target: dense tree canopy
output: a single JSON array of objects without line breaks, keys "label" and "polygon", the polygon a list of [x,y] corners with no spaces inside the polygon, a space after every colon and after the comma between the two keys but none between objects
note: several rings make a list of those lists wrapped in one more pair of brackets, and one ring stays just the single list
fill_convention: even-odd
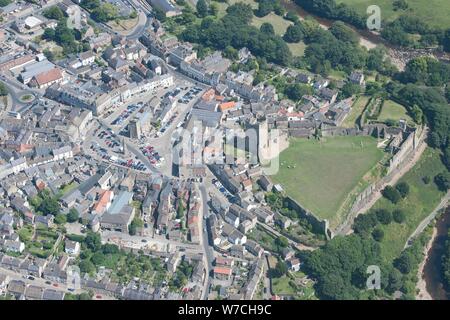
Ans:
[{"label": "dense tree canopy", "polygon": [[444,251],[441,264],[441,269],[443,272],[443,280],[444,286],[449,293],[450,289],[450,230],[448,230],[444,246]]},{"label": "dense tree canopy", "polygon": [[406,198],[408,195],[410,190],[409,185],[408,183],[404,182],[399,182],[395,187],[399,192],[402,197],[402,198]]},{"label": "dense tree canopy", "polygon": [[68,213],[67,216],[67,222],[72,223],[78,221],[79,217],[79,213],[78,212],[75,208],[71,208]]},{"label": "dense tree canopy", "polygon": [[360,292],[355,281],[355,274],[359,274],[362,270],[366,271],[367,265],[380,264],[380,249],[378,244],[372,240],[363,238],[357,235],[352,235],[343,237],[338,236],[334,238],[322,248],[314,251],[307,256],[305,260],[305,270],[317,280],[316,291],[319,297],[327,299],[358,299]]},{"label": "dense tree canopy", "polygon": [[287,29],[284,35],[285,42],[286,41],[290,43],[295,43],[300,41],[304,38],[305,34],[304,35],[305,31],[301,24],[293,24],[295,25],[290,25]]},{"label": "dense tree canopy", "polygon": [[202,17],[206,17],[208,14],[208,6],[205,0],[198,0],[196,4],[196,8],[198,16],[204,18]]},{"label": "dense tree canopy", "polygon": [[252,9],[249,5],[242,3],[237,3],[227,8],[227,14],[221,19],[203,19],[201,25],[191,24],[184,30],[180,36],[183,40],[191,42],[199,43],[207,47],[222,50],[229,46],[238,49],[245,47],[249,48],[256,56],[265,58],[269,61],[284,65],[288,65],[292,58],[291,52],[281,37],[275,35],[262,32],[258,29],[250,25],[253,15]]},{"label": "dense tree canopy", "polygon": [[274,29],[272,24],[268,22],[264,22],[260,27],[260,31],[266,34],[269,34],[274,35],[275,33]]},{"label": "dense tree canopy", "polygon": [[434,180],[439,189],[444,192],[450,189],[450,172],[446,171],[437,175],[436,176]]},{"label": "dense tree canopy", "polygon": [[398,190],[395,188],[391,186],[386,186],[382,191],[382,195],[393,203],[395,204],[399,202],[401,200],[401,196]]},{"label": "dense tree canopy", "polygon": [[345,22],[355,26],[361,29],[366,27],[366,18],[358,13],[357,14],[356,10],[343,3],[338,4],[333,0],[295,0],[295,3],[304,8],[308,11],[322,17],[335,20],[341,20]]},{"label": "dense tree canopy", "polygon": [[354,44],[358,44],[359,40],[358,36],[351,28],[346,25],[341,21],[336,21],[338,22],[334,22],[330,28],[331,33],[339,40],[344,42],[348,42]]},{"label": "dense tree canopy", "polygon": [[405,83],[416,83],[425,84],[429,86],[442,86],[450,81],[450,64],[442,62],[438,60],[431,57],[422,56],[410,60],[407,64],[405,70],[402,74],[402,81]]},{"label": "dense tree canopy", "polygon": [[50,8],[44,10],[42,15],[49,19],[54,19],[59,21],[64,19],[65,17],[64,13],[63,12],[59,7],[55,6],[51,6]]},{"label": "dense tree canopy", "polygon": [[3,82],[0,82],[0,96],[5,96],[9,93],[8,92],[7,88]]},{"label": "dense tree canopy", "polygon": [[96,21],[101,22],[108,22],[108,21],[117,19],[119,17],[117,8],[113,5],[109,3],[104,3],[98,7],[94,8],[91,13],[91,17]]},{"label": "dense tree canopy", "polygon": [[0,0],[0,7],[4,7],[11,3],[11,0]]},{"label": "dense tree canopy", "polygon": [[[409,13],[400,14],[398,18],[388,23],[383,23],[382,27],[381,36],[391,44],[408,47],[417,46],[427,47],[434,46],[438,44],[443,46],[444,50],[450,51],[450,29],[446,29],[435,27],[434,29],[421,19]],[[335,0],[295,0],[295,3],[302,7],[306,10],[318,16],[333,20],[340,20],[354,26],[359,29],[365,29],[367,17],[359,13],[348,5]],[[405,10],[407,7],[407,1],[403,0],[397,0],[393,2],[393,9],[398,10]],[[420,38],[415,37],[416,33],[420,35]]]}]

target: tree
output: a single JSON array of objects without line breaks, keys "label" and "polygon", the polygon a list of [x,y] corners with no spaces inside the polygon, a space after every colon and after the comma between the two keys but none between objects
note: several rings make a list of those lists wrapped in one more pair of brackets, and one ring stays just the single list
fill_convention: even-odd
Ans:
[{"label": "tree", "polygon": [[79,264],[80,271],[83,273],[87,273],[90,274],[95,272],[96,270],[95,266],[91,261],[87,260],[82,260]]},{"label": "tree", "polygon": [[375,213],[373,212],[368,212],[370,213],[362,214],[358,215],[355,219],[353,225],[353,229],[356,233],[360,233],[358,234],[369,232],[372,228],[376,226],[377,222],[377,218]]},{"label": "tree", "polygon": [[375,228],[372,233],[373,239],[376,241],[381,242],[384,237],[384,232],[383,230],[379,228]]},{"label": "tree", "polygon": [[438,132],[431,132],[431,135],[430,133],[428,141],[430,145],[431,146],[435,148],[439,148],[441,145],[441,138]]},{"label": "tree", "polygon": [[361,89],[361,87],[357,84],[350,82],[346,82],[348,83],[345,83],[341,90],[340,95],[341,93],[341,98],[348,98],[356,94],[360,93]]},{"label": "tree", "polygon": [[93,295],[89,293],[83,292],[78,295],[78,300],[92,300]]},{"label": "tree", "polygon": [[41,201],[38,207],[37,206],[37,211],[41,212],[44,216],[50,214],[54,216],[58,215],[60,212],[60,206],[56,198],[52,196],[48,190],[44,190],[39,193],[39,197],[41,198]]},{"label": "tree", "polygon": [[102,250],[104,254],[116,254],[120,252],[120,251],[117,245],[113,244],[112,244],[107,243],[103,245]]},{"label": "tree", "polygon": [[210,6],[209,10],[211,15],[213,16],[217,16],[219,12],[219,8],[217,4],[215,3],[211,3]]},{"label": "tree", "polygon": [[394,263],[395,268],[397,268],[401,273],[406,274],[410,273],[413,267],[413,260],[410,254],[406,252],[403,252],[400,256],[400,257],[395,260]]},{"label": "tree", "polygon": [[410,191],[410,187],[409,187],[408,183],[404,182],[401,182],[397,184],[395,188],[397,189],[400,194],[402,198],[406,198],[408,195]]},{"label": "tree", "polygon": [[255,16],[259,17],[263,17],[269,14],[274,8],[273,1],[271,0],[259,0],[258,2],[258,6],[257,10],[254,11]]},{"label": "tree", "polygon": [[272,269],[272,277],[277,278],[279,278],[286,274],[288,270],[287,264],[283,261],[278,261],[274,269]]},{"label": "tree", "polygon": [[287,86],[285,90],[285,93],[290,100],[296,101],[300,100],[304,95],[308,95],[312,93],[312,89],[311,86],[299,83],[295,83]]},{"label": "tree", "polygon": [[427,185],[431,182],[431,178],[428,176],[424,176],[422,179],[423,183]]},{"label": "tree", "polygon": [[355,284],[351,280],[359,270],[366,270],[368,265],[380,265],[380,244],[367,237],[362,237],[356,234],[346,236],[336,236],[322,247],[310,253],[304,257],[304,270],[318,281],[315,287],[318,297],[324,299],[359,299],[361,293],[359,289],[355,288]]},{"label": "tree", "polygon": [[71,208],[68,213],[67,216],[67,222],[72,223],[78,221],[79,217],[79,213],[78,212],[75,208]]},{"label": "tree", "polygon": [[196,6],[196,8],[198,16],[202,18],[207,16],[209,11],[208,6],[205,0],[198,0]]},{"label": "tree", "polygon": [[341,21],[335,21],[330,28],[330,32],[339,40],[344,42],[348,42],[352,44],[358,44],[359,40],[357,35],[351,28],[347,26]]},{"label": "tree", "polygon": [[397,189],[396,189],[391,186],[386,186],[382,191],[382,195],[393,203],[396,204],[401,200],[401,196]]},{"label": "tree", "polygon": [[142,228],[143,226],[143,222],[139,217],[135,217],[131,223],[130,222],[129,229],[129,234],[132,235],[136,235],[137,231],[137,228]]},{"label": "tree", "polygon": [[387,279],[388,279],[386,288],[385,289],[389,294],[393,294],[396,291],[401,289],[403,284],[403,277],[401,273],[398,269],[393,268],[389,268],[391,269],[388,274]]},{"label": "tree", "polygon": [[80,6],[88,10],[91,10],[95,8],[100,6],[100,0],[82,0],[80,4]]},{"label": "tree", "polygon": [[450,143],[443,151],[442,160],[445,165],[446,166],[448,171],[450,171]]},{"label": "tree", "polygon": [[226,8],[227,16],[230,17],[236,17],[235,22],[239,22],[244,25],[248,25],[252,20],[253,18],[253,14],[252,7],[248,4],[246,4],[242,2],[238,2]]},{"label": "tree", "polygon": [[421,108],[420,110],[420,107],[416,105],[414,105],[410,111],[410,113],[414,121],[418,124],[422,124],[423,118],[423,112]]},{"label": "tree", "polygon": [[0,82],[0,96],[6,96],[8,93],[8,91],[4,83]]},{"label": "tree", "polygon": [[383,224],[386,225],[390,224],[392,221],[392,213],[385,209],[380,209],[376,211],[376,216],[378,221]]},{"label": "tree", "polygon": [[11,2],[11,0],[0,0],[0,7],[4,7],[10,4]]},{"label": "tree", "polygon": [[275,33],[274,29],[272,24],[268,22],[265,22],[261,25],[260,30],[260,31],[266,34],[269,34],[274,35]]},{"label": "tree", "polygon": [[285,16],[284,18],[287,20],[291,21],[295,23],[301,22],[300,21],[300,20],[296,13],[292,11],[288,11]]},{"label": "tree", "polygon": [[178,201],[177,213],[176,217],[177,219],[181,219],[184,215],[184,208],[183,203],[181,199],[181,197]]},{"label": "tree", "polygon": [[99,251],[94,253],[91,258],[92,263],[96,266],[100,266],[104,264],[106,259],[103,253]]},{"label": "tree", "polygon": [[393,220],[397,223],[401,224],[402,223],[406,220],[406,216],[403,210],[397,209],[395,210],[394,210],[392,214]]},{"label": "tree", "polygon": [[130,13],[129,17],[130,19],[134,19],[137,18],[138,15],[136,10],[134,10]]},{"label": "tree", "polygon": [[65,16],[63,12],[59,7],[55,6],[51,6],[50,8],[44,10],[43,12],[43,16],[49,19],[53,19],[55,20],[62,21],[65,17]]},{"label": "tree", "polygon": [[438,186],[439,190],[446,192],[446,191],[450,189],[450,172],[444,172],[435,176],[434,181],[437,186]]},{"label": "tree", "polygon": [[131,222],[128,228],[130,230],[128,230],[130,235],[132,236],[136,235],[137,231],[136,225],[132,222],[132,224]]},{"label": "tree", "polygon": [[304,37],[304,30],[301,25],[302,24],[297,24],[293,25],[290,25],[287,29],[284,35],[284,40],[288,42],[293,43],[300,42]]},{"label": "tree", "polygon": [[225,57],[231,60],[237,60],[239,58],[239,54],[238,50],[237,50],[231,46],[227,46],[224,51],[224,57]]},{"label": "tree", "polygon": [[161,22],[165,22],[166,20],[166,16],[163,10],[157,7],[154,7],[152,8],[155,15],[155,18]]},{"label": "tree", "polygon": [[58,214],[56,215],[54,220],[56,224],[61,225],[66,223],[67,222],[67,218],[66,215],[62,214]]},{"label": "tree", "polygon": [[43,33],[42,38],[46,40],[51,40],[51,41],[55,39],[55,30],[51,28],[46,28]]},{"label": "tree", "polygon": [[92,10],[91,15],[92,19],[93,19],[98,22],[106,22],[117,19],[118,18],[118,14],[117,7],[109,3],[104,3],[97,7]]},{"label": "tree", "polygon": [[408,9],[409,6],[407,1],[405,0],[394,0],[392,4],[393,6],[394,11],[400,10],[404,10]]},{"label": "tree", "polygon": [[89,232],[86,237],[85,239],[85,243],[88,249],[89,249],[95,252],[96,251],[100,250],[102,245],[100,236],[98,233],[90,232]]},{"label": "tree", "polygon": [[275,239],[275,244],[279,247],[283,248],[287,248],[289,244],[288,239],[282,236]]}]

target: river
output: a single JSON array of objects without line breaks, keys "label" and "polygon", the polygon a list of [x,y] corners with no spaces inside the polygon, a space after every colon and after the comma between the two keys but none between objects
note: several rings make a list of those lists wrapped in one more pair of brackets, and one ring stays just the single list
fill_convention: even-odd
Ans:
[{"label": "river", "polygon": [[425,283],[427,293],[430,295],[432,300],[450,300],[450,292],[448,293],[444,290],[442,282],[443,280],[443,271],[441,267],[441,259],[444,253],[445,248],[444,246],[448,231],[450,227],[450,207],[447,207],[446,213],[442,215],[437,222],[435,228],[436,233],[427,256],[423,270],[422,277]]},{"label": "river", "polygon": [[[290,0],[280,0],[281,3],[286,10],[295,12],[299,15],[302,20],[309,16],[315,19],[319,24],[322,28],[327,29],[332,25],[334,21],[317,16],[305,11],[304,9],[297,5],[294,1]],[[360,38],[360,44],[365,47],[369,49],[376,47],[379,43],[389,47],[377,33],[366,30],[359,30],[349,25],[355,32],[357,32]]]},{"label": "river", "polygon": [[[371,49],[381,44],[388,49],[387,54],[394,65],[396,65],[399,71],[403,71],[408,61],[414,57],[423,56],[433,56],[441,60],[450,61],[450,54],[437,51],[435,48],[425,49],[399,48],[388,43],[380,36],[378,32],[368,30],[368,29],[363,30],[357,29],[347,24],[350,27],[359,35],[359,41],[361,46]],[[306,11],[295,3],[293,0],[280,0],[281,3],[286,10],[296,12],[302,20],[309,16],[316,20],[322,28],[327,29],[331,26],[334,21],[314,15]]]}]

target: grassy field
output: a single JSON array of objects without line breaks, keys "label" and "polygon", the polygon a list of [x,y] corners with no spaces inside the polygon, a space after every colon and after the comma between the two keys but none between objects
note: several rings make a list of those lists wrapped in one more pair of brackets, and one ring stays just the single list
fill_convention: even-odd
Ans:
[{"label": "grassy field", "polygon": [[113,31],[118,32],[122,32],[130,30],[136,26],[138,22],[139,18],[137,17],[135,18],[120,20],[114,20],[107,22],[107,25],[111,27]]},{"label": "grassy field", "polygon": [[[410,188],[410,192],[407,198],[395,205],[383,197],[374,205],[374,209],[384,208],[389,210],[400,209],[404,210],[407,218],[403,224],[392,223],[383,227],[385,234],[384,238],[381,243],[381,254],[386,261],[390,261],[399,255],[402,250],[408,238],[417,227],[422,220],[430,214],[439,203],[441,198],[446,194],[437,189],[436,185],[432,182],[435,175],[446,170],[441,161],[439,152],[431,149],[426,149],[418,163],[400,180],[409,184]],[[431,182],[427,185],[422,181],[425,176],[431,177]]]},{"label": "grassy field", "polygon": [[303,56],[306,46],[303,42],[298,42],[300,43],[289,43],[287,44],[293,56]]},{"label": "grassy field", "polygon": [[295,299],[303,300],[307,300],[316,299],[314,292],[313,286],[313,282],[307,280],[306,285],[301,285],[297,284],[306,276],[301,272],[289,272],[288,274],[282,277],[272,279],[272,285],[274,294],[281,295],[286,295],[295,297]]},{"label": "grassy field", "polygon": [[450,1],[446,0],[407,0],[409,7],[407,10],[402,10],[394,11],[392,3],[392,0],[336,0],[337,3],[345,3],[354,8],[360,13],[365,14],[369,5],[378,5],[381,9],[381,16],[383,20],[391,21],[400,15],[405,13],[414,15],[433,26],[444,28],[450,27],[450,20],[448,17],[450,10]]},{"label": "grassy field", "polygon": [[362,113],[368,102],[370,98],[369,96],[359,96],[352,106],[352,109],[342,124],[343,127],[351,128],[355,127],[356,124],[357,126],[357,120],[358,118]]},{"label": "grassy field", "polygon": [[294,24],[290,21],[286,20],[280,16],[277,15],[272,12],[264,17],[261,18],[254,16],[251,24],[258,28],[264,23],[267,22],[271,23],[273,27],[276,34],[279,35],[283,35],[286,31],[287,28],[292,24]]},{"label": "grassy field", "polygon": [[[261,18],[254,16],[251,24],[258,28],[265,22],[268,22],[272,24],[274,28],[276,34],[283,35],[289,25],[293,24],[292,22],[282,18],[282,17],[275,14],[273,12]],[[229,0],[228,3],[221,3],[215,2],[219,8],[219,12],[218,16],[221,17],[226,14],[226,8],[230,5],[232,5],[236,3],[241,2],[251,5],[251,6],[255,10],[258,6],[257,2],[253,0]]]},{"label": "grassy field", "polygon": [[345,71],[341,71],[333,69],[330,73],[329,76],[330,79],[337,80],[337,81],[346,79],[347,77],[347,75]]},{"label": "grassy field", "polygon": [[223,2],[213,2],[218,5],[219,11],[218,16],[221,17],[225,15],[226,13],[226,8],[229,6],[239,2],[245,3],[250,5],[253,9],[257,9],[258,5],[258,4],[256,1],[252,0],[228,0],[227,3]]},{"label": "grassy field", "polygon": [[382,107],[381,112],[378,118],[379,121],[385,121],[389,119],[398,121],[398,120],[402,119],[407,120],[408,124],[409,123],[413,122],[412,118],[408,115],[406,109],[401,105],[391,100],[385,100]]},{"label": "grassy field", "polygon": [[282,185],[285,191],[302,205],[317,215],[318,217],[328,219],[332,222],[336,218],[336,214],[354,188],[363,183],[363,178],[383,157],[383,152],[376,147],[377,141],[371,137],[328,137],[321,140],[292,139],[289,148],[282,152],[280,156],[280,168],[278,173],[272,177],[273,181]]},{"label": "grassy field", "polygon": [[[252,21],[252,25],[258,28],[264,23],[267,22],[271,23],[273,27],[276,34],[281,36],[285,33],[287,28],[293,23],[277,15],[272,12],[266,16],[261,18],[254,16]],[[253,9],[256,9],[258,6],[257,2],[253,0],[228,0],[228,4],[220,2],[215,2],[219,9],[218,17],[223,17],[226,13],[226,8],[230,5],[240,2],[250,4]],[[302,42],[298,43],[288,43],[288,46],[293,56],[303,56],[306,45]]]}]

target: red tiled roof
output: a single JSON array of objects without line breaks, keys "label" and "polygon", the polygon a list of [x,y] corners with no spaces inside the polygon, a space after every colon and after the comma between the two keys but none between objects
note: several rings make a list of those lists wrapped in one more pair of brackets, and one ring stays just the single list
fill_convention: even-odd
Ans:
[{"label": "red tiled roof", "polygon": [[233,101],[228,101],[230,102],[225,102],[219,105],[219,107],[220,111],[224,111],[232,108],[237,104]]},{"label": "red tiled roof", "polygon": [[222,274],[230,276],[232,272],[232,269],[231,268],[223,267],[214,267],[214,273],[217,274]]},{"label": "red tiled roof", "polygon": [[60,69],[58,68],[54,68],[46,72],[44,72],[39,74],[34,77],[35,80],[38,85],[43,85],[53,81],[55,81],[62,78],[62,74]]},{"label": "red tiled roof", "polygon": [[111,191],[109,190],[105,190],[100,197],[98,202],[96,203],[94,207],[94,211],[98,211],[102,212],[102,211],[106,210],[106,207],[110,199],[111,193]]},{"label": "red tiled roof", "polygon": [[205,101],[210,101],[214,98],[215,94],[214,88],[213,90],[212,88],[208,90],[202,95],[202,99]]},{"label": "red tiled roof", "polygon": [[233,260],[231,259],[225,258],[218,256],[220,257],[216,257],[215,262],[216,265],[218,265],[231,266],[233,262]]}]

